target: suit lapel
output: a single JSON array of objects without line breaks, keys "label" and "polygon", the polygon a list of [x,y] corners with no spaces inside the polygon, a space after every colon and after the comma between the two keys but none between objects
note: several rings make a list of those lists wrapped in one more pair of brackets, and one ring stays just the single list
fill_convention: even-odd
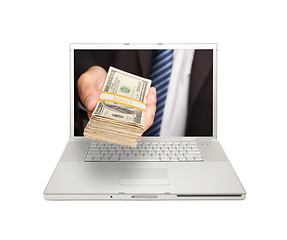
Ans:
[{"label": "suit lapel", "polygon": [[191,76],[190,75],[189,96],[189,101],[188,112],[191,113],[192,108],[199,94],[201,89],[205,82],[208,75],[212,70],[213,66],[213,54],[212,50],[196,50],[194,56],[192,67]]},{"label": "suit lapel", "polygon": [[150,73],[151,65],[152,61],[152,57],[153,51],[151,50],[138,50],[137,52],[139,64],[140,64],[141,74],[144,77],[148,78]]}]

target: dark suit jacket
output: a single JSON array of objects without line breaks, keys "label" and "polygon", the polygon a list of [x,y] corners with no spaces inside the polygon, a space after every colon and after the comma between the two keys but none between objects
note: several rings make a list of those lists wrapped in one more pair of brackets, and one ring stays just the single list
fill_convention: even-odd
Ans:
[{"label": "dark suit jacket", "polygon": [[[188,111],[185,136],[212,136],[213,128],[213,75],[213,50],[196,50],[195,53],[190,77],[189,94]],[[75,86],[79,77],[92,66],[98,65],[102,67],[107,71],[110,66],[147,78],[149,77],[152,59],[152,50],[75,50],[74,59],[74,68]],[[74,110],[75,118],[75,136],[83,136],[83,130],[87,122],[87,114],[79,108],[79,98],[77,88],[75,87]]]}]

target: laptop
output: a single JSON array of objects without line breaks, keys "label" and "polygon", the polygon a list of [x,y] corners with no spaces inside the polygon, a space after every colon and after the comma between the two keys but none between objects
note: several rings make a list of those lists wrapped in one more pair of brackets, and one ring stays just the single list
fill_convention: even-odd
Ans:
[{"label": "laptop", "polygon": [[[70,44],[70,138],[56,167],[44,191],[44,199],[49,200],[170,200],[215,199],[245,199],[246,193],[241,183],[223,150],[217,138],[217,49],[217,44]],[[138,142],[136,148],[88,139],[83,136],[83,130],[88,121],[87,112],[79,97],[77,82],[80,76],[92,66],[100,66],[107,71],[110,66],[144,77],[148,78],[152,68],[153,55],[156,51],[173,49],[173,62],[162,121],[162,128],[159,136],[150,136],[143,134],[142,140]],[[175,108],[181,110],[176,112]]]}]

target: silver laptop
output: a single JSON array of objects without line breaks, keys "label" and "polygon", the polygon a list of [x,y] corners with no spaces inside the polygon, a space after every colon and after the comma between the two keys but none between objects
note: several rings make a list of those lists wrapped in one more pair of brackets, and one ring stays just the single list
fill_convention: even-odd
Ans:
[{"label": "silver laptop", "polygon": [[[217,110],[216,97],[217,44],[70,44],[70,138],[44,192],[45,199],[50,200],[176,200],[199,199],[245,199],[246,193],[222,148],[217,138]],[[159,136],[144,135],[135,148],[87,139],[83,137],[83,130],[88,121],[87,112],[79,97],[77,86],[77,79],[92,66],[100,66],[106,70],[111,66],[148,78],[152,67],[153,56],[156,51],[173,49],[174,62],[171,69],[171,77],[164,109],[164,114],[168,111],[172,113],[163,116],[161,130]],[[185,94],[181,94],[185,104],[177,103],[183,113],[173,114],[173,107],[178,98],[181,85],[185,90]],[[172,79],[177,77],[177,85]]]}]

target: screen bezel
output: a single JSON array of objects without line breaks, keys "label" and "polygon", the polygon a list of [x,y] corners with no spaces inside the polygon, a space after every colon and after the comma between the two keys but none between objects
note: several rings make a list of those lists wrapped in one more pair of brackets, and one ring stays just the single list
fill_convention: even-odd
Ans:
[{"label": "screen bezel", "polygon": [[82,44],[76,43],[71,43],[70,46],[70,139],[77,138],[84,138],[84,136],[74,136],[74,89],[75,85],[74,84],[74,50],[91,50],[104,49],[108,50],[127,49],[133,50],[146,49],[207,49],[213,49],[213,131],[212,136],[195,136],[192,138],[217,138],[217,43],[206,43],[200,44],[196,43],[190,44],[176,44],[158,43],[154,44],[124,43],[119,44],[119,43],[115,44],[111,43],[108,44],[104,43],[99,43],[95,44],[87,43]]}]

